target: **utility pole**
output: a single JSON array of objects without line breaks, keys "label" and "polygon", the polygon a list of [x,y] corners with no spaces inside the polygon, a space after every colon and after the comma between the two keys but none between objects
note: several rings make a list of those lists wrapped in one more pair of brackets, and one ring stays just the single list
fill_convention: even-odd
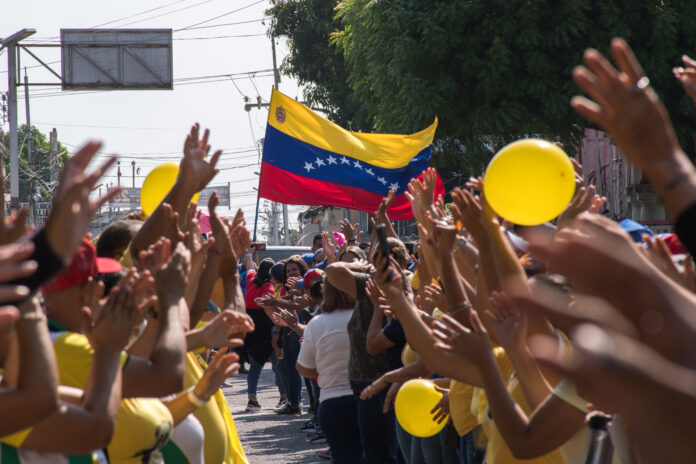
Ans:
[{"label": "utility pole", "polygon": [[29,92],[28,78],[25,67],[24,83],[25,87],[25,101],[26,123],[27,130],[25,135],[26,139],[27,155],[29,174],[28,202],[29,216],[29,224],[36,225],[36,216],[34,196],[34,187],[35,183],[34,176],[36,172],[35,165],[33,158],[32,135],[32,129],[30,115]]},{"label": "utility pole", "polygon": [[[274,34],[271,35],[272,47],[272,53],[274,76],[274,86],[276,90],[279,90],[280,77],[280,73],[277,64],[275,38]],[[289,246],[290,244],[289,228],[288,209],[287,204],[283,203],[282,205],[283,221],[283,225],[284,245]]]},{"label": "utility pole", "polygon": [[8,106],[10,149],[10,156],[11,208],[18,211],[20,202],[19,195],[19,151],[17,120],[18,116],[17,107],[17,50],[18,42],[36,33],[35,29],[25,28],[2,40],[0,50],[7,47],[8,55]]},{"label": "utility pole", "polygon": [[121,174],[120,165],[120,161],[117,161],[117,187],[120,187],[121,185]]},{"label": "utility pole", "polygon": [[58,149],[58,145],[57,132],[56,128],[53,128],[49,135],[49,143],[50,149],[49,153],[50,173],[50,184],[53,192],[57,188],[59,172],[58,155],[59,157]]},{"label": "utility pole", "polygon": [[135,161],[133,161],[131,162],[132,168],[132,187],[135,188],[135,172],[136,168],[135,165]]}]

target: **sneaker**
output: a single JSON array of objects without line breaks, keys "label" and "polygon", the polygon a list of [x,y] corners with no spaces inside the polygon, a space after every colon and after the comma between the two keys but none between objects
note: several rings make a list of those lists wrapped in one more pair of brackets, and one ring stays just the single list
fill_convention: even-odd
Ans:
[{"label": "sneaker", "polygon": [[309,442],[311,444],[325,444],[328,442],[323,434],[319,434],[319,435],[315,437],[310,439]]},{"label": "sneaker", "polygon": [[325,450],[318,452],[318,456],[321,458],[328,460],[331,460],[332,458],[331,454],[330,449],[326,449],[328,450]]},{"label": "sneaker", "polygon": [[278,403],[274,409],[274,411],[278,412],[280,410],[284,408],[286,404],[289,404],[287,399],[283,398],[281,398]]},{"label": "sneaker", "polygon": [[251,400],[251,398],[248,402],[246,409],[246,412],[257,412],[261,410],[262,409],[260,405],[257,400]]},{"label": "sneaker", "polygon": [[277,414],[284,415],[294,415],[301,414],[301,409],[288,403],[286,403],[286,405],[281,408],[282,409],[276,410]]},{"label": "sneaker", "polygon": [[306,422],[305,423],[301,429],[302,432],[306,432],[313,431],[316,429],[315,424],[313,419],[311,419]]}]

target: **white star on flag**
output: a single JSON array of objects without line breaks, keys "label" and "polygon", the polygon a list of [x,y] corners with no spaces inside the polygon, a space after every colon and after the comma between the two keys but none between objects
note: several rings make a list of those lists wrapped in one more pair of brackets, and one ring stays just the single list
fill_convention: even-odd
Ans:
[{"label": "white star on flag", "polygon": [[382,177],[378,177],[377,180],[383,184],[386,185],[387,183],[386,179]]},{"label": "white star on flag", "polygon": [[393,183],[391,184],[390,184],[389,188],[392,189],[398,189],[399,187],[398,183]]},{"label": "white star on flag", "polygon": [[317,167],[323,166],[325,164],[324,161],[317,157],[316,160]]},{"label": "white star on flag", "polygon": [[329,165],[336,164],[337,164],[336,158],[335,158],[331,155],[330,155],[327,160]]},{"label": "white star on flag", "polygon": [[359,162],[359,161],[356,160],[354,163],[354,167],[361,169],[362,169],[362,167]]},{"label": "white star on flag", "polygon": [[308,173],[314,168],[313,164],[308,162],[305,162],[304,169],[306,169]]},{"label": "white star on flag", "polygon": [[341,158],[341,164],[350,164],[350,162],[345,156]]},{"label": "white star on flag", "polygon": [[365,170],[365,172],[372,176],[374,176],[374,172],[370,169],[372,168],[369,168]]}]

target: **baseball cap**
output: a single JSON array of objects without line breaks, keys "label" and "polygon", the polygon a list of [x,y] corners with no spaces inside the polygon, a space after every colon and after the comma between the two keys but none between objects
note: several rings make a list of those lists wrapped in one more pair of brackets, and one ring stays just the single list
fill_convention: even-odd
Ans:
[{"label": "baseball cap", "polygon": [[91,277],[95,276],[99,273],[112,273],[120,271],[122,267],[118,261],[110,258],[97,257],[96,250],[94,246],[87,238],[83,238],[81,243],[67,268],[54,277],[52,281],[42,287],[42,290],[47,293],[65,290],[84,283]]},{"label": "baseball cap", "polygon": [[323,273],[322,271],[318,269],[312,268],[305,273],[303,280],[298,281],[298,288],[309,288],[316,279],[322,277]]},{"label": "baseball cap", "polygon": [[301,254],[301,259],[305,261],[305,262],[308,266],[311,265],[314,260],[314,254],[312,253],[306,253],[302,255]]},{"label": "baseball cap", "polygon": [[676,234],[672,233],[668,233],[666,234],[661,234],[658,236],[668,247],[673,255],[685,254],[687,251],[686,249],[679,239]]}]

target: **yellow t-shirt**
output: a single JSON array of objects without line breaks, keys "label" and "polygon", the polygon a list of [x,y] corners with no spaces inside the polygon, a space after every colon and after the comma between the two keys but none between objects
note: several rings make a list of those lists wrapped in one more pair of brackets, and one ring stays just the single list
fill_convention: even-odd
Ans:
[{"label": "yellow t-shirt", "polygon": [[470,432],[478,423],[476,416],[471,412],[471,404],[473,399],[474,387],[468,384],[451,379],[449,395],[450,409],[450,414],[455,428],[459,436],[463,436]]},{"label": "yellow t-shirt", "polygon": [[[517,459],[512,455],[489,413],[485,390],[476,388],[476,400],[472,402],[472,410],[475,406],[479,409],[475,412],[488,438],[486,449],[486,463],[493,464],[564,464],[563,458],[559,450],[555,450],[547,454],[534,459],[522,460]],[[528,405],[518,380],[514,375],[514,371],[510,361],[502,347],[495,347],[493,351],[499,369],[503,379],[507,381],[507,389],[515,401],[528,416],[532,412]],[[560,379],[548,379],[551,384],[555,386]],[[560,335],[567,347],[570,343],[565,336]]]},{"label": "yellow t-shirt", "polygon": [[[247,459],[238,436],[235,425],[226,400],[221,390],[218,389],[213,398],[204,405],[196,410],[194,414],[203,427],[205,433],[204,444],[205,463],[223,463],[227,464],[248,463]],[[196,354],[189,352],[186,356],[186,366],[184,382],[187,389],[198,382],[207,366],[204,360]]]},{"label": "yellow t-shirt", "polygon": [[[173,427],[173,419],[168,409],[158,398],[130,398],[122,400],[112,440],[107,449],[111,464],[133,464],[147,462],[147,456],[157,456],[161,447],[169,440]],[[93,351],[86,337],[81,334],[70,332],[52,332],[57,361],[60,384],[84,389],[92,364]],[[124,352],[121,357],[121,366],[125,365],[128,355]]]}]

